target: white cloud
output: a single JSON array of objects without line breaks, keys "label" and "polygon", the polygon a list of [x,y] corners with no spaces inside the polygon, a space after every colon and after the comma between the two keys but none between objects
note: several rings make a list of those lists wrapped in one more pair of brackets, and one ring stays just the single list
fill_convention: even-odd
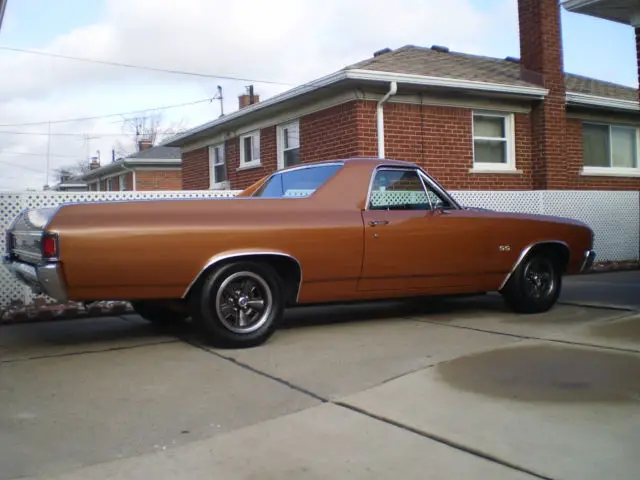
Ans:
[{"label": "white cloud", "polygon": [[[501,56],[518,54],[516,1],[498,0],[480,10],[472,0],[401,0],[394,2],[375,0],[285,0],[233,2],[214,0],[107,0],[106,16],[98,23],[62,33],[41,49],[60,54],[182,70],[297,83],[310,80],[371,56],[374,51],[386,47],[395,48],[407,44],[423,45],[444,44],[454,50]],[[237,97],[248,83],[178,76],[23,54],[1,52],[0,69],[12,75],[0,75],[0,124],[27,122],[123,111],[189,101],[214,95],[218,84],[224,87],[226,113],[237,108]],[[0,189],[41,188],[45,175],[0,163]],[[217,102],[165,112],[168,121],[184,119],[192,126],[217,117],[220,111]],[[47,152],[46,137],[0,135],[0,150],[36,153]],[[54,125],[54,132],[98,134],[120,132],[120,126],[114,118],[98,121]],[[87,148],[81,137],[55,137],[51,142],[51,154],[85,157]],[[44,170],[45,158],[0,153],[0,161]],[[107,157],[117,137],[105,136],[91,140],[89,152],[100,149],[103,159]],[[256,84],[256,92],[265,98],[290,87]],[[0,127],[0,130],[46,131],[46,125],[30,127]],[[55,157],[50,163],[54,168],[75,160]]]}]

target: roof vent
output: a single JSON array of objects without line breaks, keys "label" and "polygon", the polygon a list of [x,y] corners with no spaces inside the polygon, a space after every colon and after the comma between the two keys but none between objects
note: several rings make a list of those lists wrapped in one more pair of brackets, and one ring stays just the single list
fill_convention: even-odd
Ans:
[{"label": "roof vent", "polygon": [[504,58],[506,59],[504,60],[515,63],[520,63],[520,59],[516,57],[508,56]]},{"label": "roof vent", "polygon": [[436,45],[432,45],[431,47],[431,51],[432,50],[443,53],[447,53],[449,52],[449,48],[445,46]]},{"label": "roof vent", "polygon": [[373,56],[376,57],[384,54],[389,53],[392,51],[390,48],[385,48],[374,52]]}]

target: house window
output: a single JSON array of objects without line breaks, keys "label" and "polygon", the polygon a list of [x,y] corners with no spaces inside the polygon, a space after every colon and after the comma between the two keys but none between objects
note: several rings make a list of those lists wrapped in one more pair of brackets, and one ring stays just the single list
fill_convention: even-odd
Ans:
[{"label": "house window", "polygon": [[126,176],[125,174],[121,174],[119,177],[119,183],[120,191],[125,191],[126,189]]},{"label": "house window", "polygon": [[604,169],[609,171],[616,170],[623,171],[638,168],[638,129],[634,127],[594,123],[583,123],[583,154],[585,171],[598,171]]},{"label": "house window", "polygon": [[489,113],[473,113],[473,153],[474,169],[483,170],[506,170],[515,168],[515,157],[513,135],[513,116],[509,114]]},{"label": "house window", "polygon": [[257,131],[240,137],[240,167],[248,167],[260,165],[260,132]]},{"label": "house window", "polygon": [[297,120],[280,126],[278,128],[278,169],[286,168],[300,163],[300,146],[299,123]]},{"label": "house window", "polygon": [[228,179],[226,166],[224,144],[209,146],[210,181],[210,188],[216,188],[227,187],[226,183]]},{"label": "house window", "polygon": [[106,181],[106,191],[113,191],[113,178],[108,178]]}]

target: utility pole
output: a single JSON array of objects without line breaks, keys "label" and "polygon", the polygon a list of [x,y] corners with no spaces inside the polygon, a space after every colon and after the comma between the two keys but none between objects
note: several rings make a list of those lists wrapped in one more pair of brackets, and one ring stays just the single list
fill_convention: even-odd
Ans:
[{"label": "utility pole", "polygon": [[212,103],[214,99],[218,99],[220,103],[220,108],[221,114],[220,112],[220,117],[224,116],[223,96],[222,89],[222,88],[219,84],[217,87],[218,92],[210,101],[210,103]]}]

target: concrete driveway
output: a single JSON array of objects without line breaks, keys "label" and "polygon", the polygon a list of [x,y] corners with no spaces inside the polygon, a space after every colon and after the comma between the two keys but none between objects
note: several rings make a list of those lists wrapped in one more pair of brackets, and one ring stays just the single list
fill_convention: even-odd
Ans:
[{"label": "concrete driveway", "polygon": [[505,310],[499,298],[492,295],[432,304],[397,302],[291,310],[282,329],[264,346],[248,350],[214,350],[196,343],[188,330],[160,333],[135,316],[0,327],[0,480],[21,478],[98,479],[183,478],[230,479],[337,478],[636,479],[640,466],[640,316],[635,311],[561,304],[545,315],[517,316]]}]

